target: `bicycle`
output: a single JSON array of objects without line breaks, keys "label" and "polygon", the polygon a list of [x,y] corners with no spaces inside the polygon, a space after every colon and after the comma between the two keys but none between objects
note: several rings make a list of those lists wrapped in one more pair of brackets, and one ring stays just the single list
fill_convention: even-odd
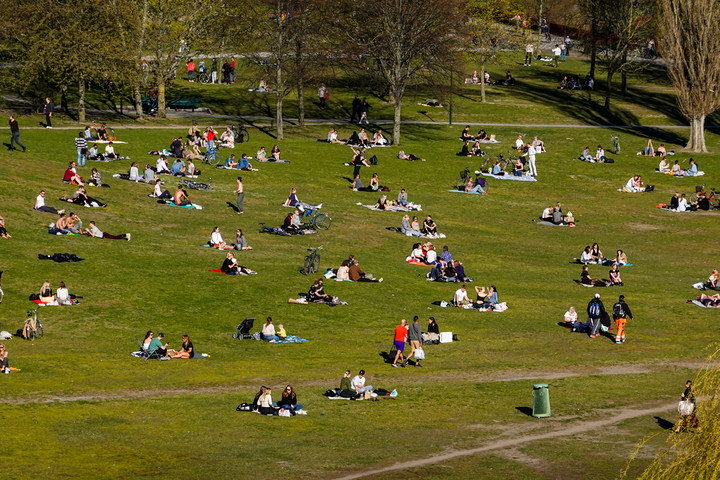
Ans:
[{"label": "bicycle", "polygon": [[[455,185],[455,189],[459,191],[464,191],[466,187],[468,181],[471,177],[471,173],[469,167],[466,167],[464,171],[460,172],[460,177],[456,180]],[[481,171],[474,171],[474,183],[477,184],[480,178]]]},{"label": "bicycle", "polygon": [[249,132],[244,125],[239,125],[237,126],[232,123],[231,128],[234,134],[235,143],[245,143],[249,142],[250,136]]},{"label": "bicycle", "polygon": [[310,208],[304,208],[298,204],[297,208],[300,212],[302,222],[307,224],[314,229],[324,230],[328,230],[331,224],[331,217],[324,213],[319,212],[317,208],[314,209]]},{"label": "bicycle", "polygon": [[180,188],[186,188],[196,190],[204,191],[208,191],[213,189],[212,184],[212,179],[208,177],[208,182],[202,182],[193,180],[189,180],[185,178],[182,178],[177,186]]},{"label": "bicycle", "polygon": [[315,273],[319,270],[320,258],[319,250],[323,248],[322,246],[318,247],[309,247],[308,250],[310,252],[305,258],[303,269],[303,273],[307,276]]},{"label": "bicycle", "polygon": [[211,165],[216,166],[222,162],[221,155],[218,154],[217,149],[207,149],[202,159],[202,163]]},{"label": "bicycle", "polygon": [[212,75],[210,71],[206,70],[203,71],[203,72],[198,75],[198,81],[203,84],[206,84],[211,83],[212,79]]},{"label": "bicycle", "polygon": [[27,315],[23,329],[23,336],[30,341],[34,341],[36,337],[42,337],[44,334],[43,324],[39,321],[37,314],[38,308],[33,310],[29,310],[26,315]]},{"label": "bicycle", "polygon": [[613,144],[613,150],[614,154],[619,154],[620,152],[620,147],[619,138],[620,137],[611,135],[610,138]]}]

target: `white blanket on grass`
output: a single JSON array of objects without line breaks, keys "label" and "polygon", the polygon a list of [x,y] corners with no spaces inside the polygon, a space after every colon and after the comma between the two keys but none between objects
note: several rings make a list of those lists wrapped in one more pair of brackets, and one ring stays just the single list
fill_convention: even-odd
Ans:
[{"label": "white blanket on grass", "polygon": [[537,179],[531,176],[525,176],[527,175],[520,176],[516,176],[511,174],[501,175],[496,175],[489,173],[483,173],[484,176],[486,176],[502,180],[522,181],[529,182],[537,182]]}]

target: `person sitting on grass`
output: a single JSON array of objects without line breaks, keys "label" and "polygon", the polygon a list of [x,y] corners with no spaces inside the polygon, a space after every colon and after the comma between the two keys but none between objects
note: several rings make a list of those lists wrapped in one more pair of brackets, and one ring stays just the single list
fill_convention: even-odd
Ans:
[{"label": "person sitting on grass", "polygon": [[616,256],[613,261],[615,265],[626,265],[628,262],[626,254],[621,250],[617,250],[616,255]]},{"label": "person sitting on grass", "polygon": [[643,184],[642,179],[640,175],[635,175],[627,181],[625,186],[625,190],[632,193],[643,192],[646,190]]},{"label": "person sitting on grass", "polygon": [[381,210],[383,211],[387,209],[390,205],[387,199],[387,195],[383,194],[378,200],[374,207],[377,210]]},{"label": "person sitting on grass", "polygon": [[150,164],[146,164],[145,169],[143,175],[145,182],[149,184],[154,184],[156,179],[156,172]]},{"label": "person sitting on grass", "polygon": [[114,239],[125,240],[130,241],[131,237],[131,233],[127,233],[119,235],[113,235],[106,232],[102,232],[96,225],[95,221],[89,221],[89,228],[84,230],[83,234],[88,235],[95,238],[110,239]]},{"label": "person sitting on grass", "polygon": [[456,156],[463,156],[468,157],[473,156],[472,152],[471,151],[470,143],[469,141],[465,141],[460,152],[457,153]]},{"label": "person sitting on grass", "polygon": [[228,275],[241,275],[245,276],[252,273],[256,273],[256,272],[238,264],[232,252],[228,252],[224,261],[220,269],[224,273]]},{"label": "person sitting on grass", "polygon": [[471,126],[467,125],[466,126],[463,130],[459,138],[463,141],[467,142],[470,141],[474,140],[474,138],[470,133],[470,127]]},{"label": "person sitting on grass", "polygon": [[605,258],[603,254],[599,249],[599,245],[596,241],[592,246],[590,252],[593,262],[601,264],[605,261]]},{"label": "person sitting on grass", "polygon": [[469,176],[465,188],[465,192],[468,193],[486,195],[487,193],[482,187],[479,183],[476,185],[474,185],[474,181],[472,176]]},{"label": "person sitting on grass", "polygon": [[194,346],[190,340],[188,335],[182,335],[182,342],[181,349],[178,351],[172,350],[168,352],[168,357],[175,359],[192,359],[195,355],[194,350]]},{"label": "person sitting on grass", "polygon": [[179,187],[173,196],[173,203],[177,206],[189,206],[193,205],[189,198],[187,191]]},{"label": "person sitting on grass", "polygon": [[283,221],[282,227],[281,228],[287,232],[292,233],[297,232],[301,229],[301,225],[299,222],[299,210],[295,208],[294,212],[288,214]]},{"label": "person sitting on grass", "polygon": [[[0,237],[8,239],[13,237],[7,232],[6,225],[5,220],[1,215],[0,218]],[[1,271],[0,274],[1,276]]]},{"label": "person sitting on grass", "polygon": [[90,148],[87,153],[87,159],[90,160],[101,161],[103,160],[103,156],[100,152],[99,154],[98,146],[95,142]]},{"label": "person sitting on grass", "polygon": [[172,198],[172,196],[168,190],[162,190],[162,180],[158,179],[155,182],[153,193],[147,196],[154,198],[167,199]]},{"label": "person sitting on grass", "polygon": [[212,247],[221,250],[229,249],[229,248],[223,239],[218,226],[215,226],[211,232],[210,243]]},{"label": "person sitting on grass", "polygon": [[579,157],[580,160],[592,163],[596,162],[590,152],[590,150],[588,146],[586,146],[584,150],[581,153]]},{"label": "person sitting on grass", "polygon": [[656,149],[656,153],[655,156],[663,157],[667,155],[667,152],[665,147],[664,144],[662,144]]},{"label": "person sitting on grass", "polygon": [[554,207],[550,206],[544,209],[541,214],[540,219],[543,221],[547,221],[552,222],[553,218],[553,208]]},{"label": "person sitting on grass", "polygon": [[110,141],[106,146],[104,150],[104,157],[106,158],[113,159],[117,159],[121,157],[116,153],[114,149],[114,145],[112,141]]},{"label": "person sitting on grass", "polygon": [[280,401],[278,402],[278,406],[285,409],[290,410],[294,415],[294,413],[303,409],[303,405],[297,403],[297,397],[293,387],[288,384],[285,389],[282,393]]},{"label": "person sitting on grass", "polygon": [[271,387],[263,387],[262,392],[257,401],[257,410],[259,414],[266,415],[277,415],[279,409],[273,405],[271,394]]},{"label": "person sitting on grass", "polygon": [[690,158],[689,163],[690,165],[688,169],[685,173],[687,175],[692,176],[696,176],[698,173],[698,168],[697,164],[693,158]]},{"label": "person sitting on grass", "polygon": [[404,207],[408,205],[408,198],[406,190],[403,187],[400,192],[398,194],[396,201],[397,204]]},{"label": "person sitting on grass", "polygon": [[711,289],[716,290],[717,288],[717,283],[720,278],[720,274],[716,268],[712,272],[704,286],[705,289]]},{"label": "person sitting on grass", "polygon": [[595,287],[603,287],[607,286],[606,283],[599,279],[593,279],[589,273],[589,269],[588,265],[583,265],[581,273],[581,277],[580,284]]},{"label": "person sitting on grass", "polygon": [[588,244],[588,246],[586,246],[581,254],[579,259],[580,263],[586,264],[591,263],[596,263],[596,261],[593,257],[593,256],[591,252],[591,248]]},{"label": "person sitting on grass", "polygon": [[167,162],[165,155],[161,155],[156,162],[156,168],[155,170],[156,174],[170,174],[170,171],[168,167]]},{"label": "person sitting on grass", "polygon": [[609,272],[609,281],[608,286],[622,286],[624,285],[619,272],[617,264],[613,264]]},{"label": "person sitting on grass", "polygon": [[655,156],[655,150],[653,147],[652,140],[648,139],[647,145],[643,148],[643,152],[642,152],[644,156]]},{"label": "person sitting on grass", "polygon": [[571,306],[567,312],[565,312],[564,317],[565,326],[571,328],[574,326],[577,321],[578,315],[574,306]]},{"label": "person sitting on grass", "polygon": [[473,278],[468,277],[465,272],[463,264],[458,260],[456,259],[452,261],[453,268],[455,271],[455,277],[457,282],[469,282],[473,281]]},{"label": "person sitting on grass", "polygon": [[685,170],[680,167],[679,164],[679,160],[675,160],[674,164],[672,167],[671,171],[672,175],[680,177],[685,175]]},{"label": "person sitting on grass", "polygon": [[364,271],[360,269],[358,261],[352,257],[348,261],[349,272],[348,272],[350,280],[356,282],[373,282],[378,283],[383,281],[383,278],[377,279],[374,278],[373,275],[365,273]]},{"label": "person sitting on grass", "polygon": [[185,166],[183,162],[179,157],[173,164],[171,168],[171,171],[172,175],[177,176],[185,176],[186,170]]},{"label": "person sitting on grass", "polygon": [[233,248],[236,250],[252,250],[253,248],[249,246],[247,241],[241,229],[236,229],[236,240],[235,244]]},{"label": "person sitting on grass", "polygon": [[348,260],[344,260],[341,264],[339,268],[337,269],[336,278],[339,281],[348,281],[350,280],[349,275],[349,264]]},{"label": "person sitting on grass", "polygon": [[475,286],[476,296],[477,294],[475,305],[474,303],[475,308],[493,309],[499,302],[497,290],[495,286],[491,285],[490,287],[481,287]]},{"label": "person sitting on grass", "polygon": [[434,238],[437,234],[437,226],[430,215],[427,215],[426,219],[424,220],[423,225],[422,231],[427,237]]},{"label": "person sitting on grass", "polygon": [[535,148],[537,153],[545,153],[546,151],[544,144],[544,142],[537,137],[539,136],[534,136],[533,140],[532,145]]},{"label": "person sitting on grass", "polygon": [[268,160],[278,162],[281,160],[280,157],[280,151],[279,146],[276,144],[272,147],[271,152],[271,158]]},{"label": "person sitting on grass", "polygon": [[472,303],[468,297],[466,287],[464,283],[455,293],[453,300],[453,304],[458,307],[463,307]]},{"label": "person sitting on grass", "polygon": [[407,236],[415,236],[419,237],[422,236],[421,232],[416,232],[412,229],[411,222],[409,214],[405,214],[402,220],[400,229],[400,233],[401,233]]},{"label": "person sitting on grass", "polygon": [[325,293],[324,290],[323,279],[321,278],[316,280],[310,288],[307,295],[307,302],[324,303],[328,303],[332,302],[332,297]]},{"label": "person sitting on grass", "polygon": [[424,237],[424,235],[421,230],[419,224],[418,218],[417,216],[413,216],[410,224],[411,230],[411,235],[419,237],[419,238]]},{"label": "person sitting on grass", "polygon": [[672,172],[670,165],[666,157],[662,157],[658,167],[658,171],[661,173],[668,174]]},{"label": "person sitting on grass", "polygon": [[524,167],[524,164],[521,157],[517,159],[514,165],[513,170],[513,175],[518,177],[522,176]]},{"label": "person sitting on grass", "polygon": [[4,344],[0,344],[0,373],[9,374],[11,370],[9,366],[8,353]]},{"label": "person sitting on grass", "polygon": [[261,333],[261,339],[267,341],[278,340],[274,326],[272,322],[272,317],[267,317],[266,321],[262,328]]},{"label": "person sitting on grass", "polygon": [[366,392],[372,392],[373,386],[368,384],[367,386],[366,383],[365,372],[362,368],[355,377],[352,378],[350,384],[352,389],[358,397],[362,395]]},{"label": "person sitting on grass", "polygon": [[84,186],[83,178],[77,174],[76,167],[76,162],[72,161],[73,162],[69,162],[68,166],[65,172],[62,180],[64,182],[74,184],[72,185]]},{"label": "person sitting on grass", "polygon": [[52,235],[70,235],[74,234],[72,233],[67,226],[67,217],[65,213],[60,213],[59,218],[55,221],[54,225],[49,228],[48,233]]},{"label": "person sitting on grass", "polygon": [[143,350],[149,355],[161,357],[167,356],[167,349],[168,345],[167,343],[163,345],[162,340],[165,336],[160,332],[157,337],[154,337],[152,331],[148,331],[143,342]]}]

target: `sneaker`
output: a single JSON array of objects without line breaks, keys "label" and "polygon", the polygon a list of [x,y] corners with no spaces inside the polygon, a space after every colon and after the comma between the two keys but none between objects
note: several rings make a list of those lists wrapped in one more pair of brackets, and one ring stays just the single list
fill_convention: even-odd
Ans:
[{"label": "sneaker", "polygon": [[378,284],[379,283],[383,282],[383,278],[382,277],[378,280]]},{"label": "sneaker", "polygon": [[10,374],[10,369],[8,368],[5,369],[5,374],[8,375],[6,374]]},{"label": "sneaker", "polygon": [[317,209],[321,209],[323,205],[322,203],[318,205],[317,204]]},{"label": "sneaker", "polygon": [[393,362],[392,367],[397,368],[398,366],[395,362],[394,364]]},{"label": "sneaker", "polygon": [[130,241],[131,237],[131,234],[129,233],[127,233],[126,236],[127,241]]}]

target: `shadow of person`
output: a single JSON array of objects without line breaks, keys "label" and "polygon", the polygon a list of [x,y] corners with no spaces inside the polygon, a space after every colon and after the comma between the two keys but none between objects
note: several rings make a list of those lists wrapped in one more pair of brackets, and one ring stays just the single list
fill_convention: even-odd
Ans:
[{"label": "shadow of person", "polygon": [[674,425],[673,423],[665,419],[655,415],[654,419],[655,419],[658,426],[663,429],[666,430],[672,429]]}]

